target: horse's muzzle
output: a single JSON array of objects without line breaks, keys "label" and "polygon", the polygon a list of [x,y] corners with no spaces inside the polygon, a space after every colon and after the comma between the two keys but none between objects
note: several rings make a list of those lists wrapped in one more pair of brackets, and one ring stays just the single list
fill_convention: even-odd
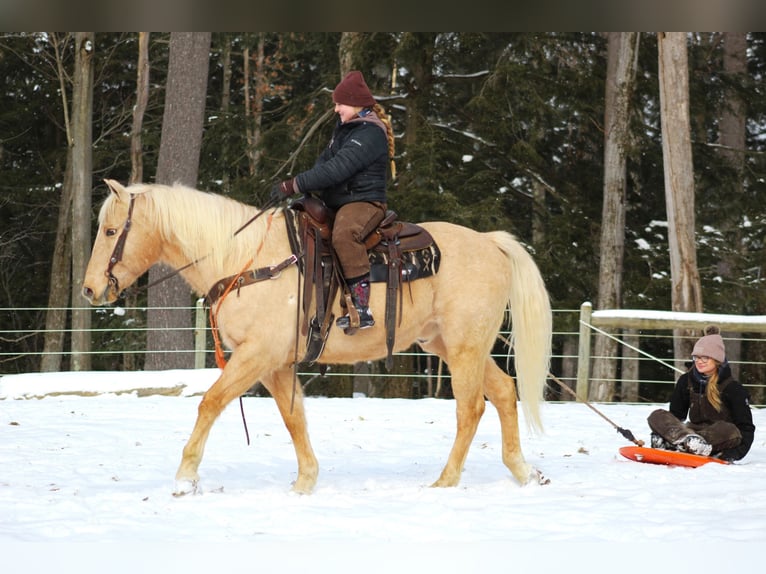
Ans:
[{"label": "horse's muzzle", "polygon": [[108,283],[103,292],[97,298],[94,290],[87,286],[82,287],[82,295],[92,306],[102,306],[111,303],[117,299],[117,295],[112,292],[114,291]]}]

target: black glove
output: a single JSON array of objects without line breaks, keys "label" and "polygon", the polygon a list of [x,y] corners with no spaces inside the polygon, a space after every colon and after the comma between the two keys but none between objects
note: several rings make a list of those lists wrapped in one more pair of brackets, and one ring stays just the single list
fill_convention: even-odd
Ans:
[{"label": "black glove", "polygon": [[269,195],[272,200],[280,200],[286,197],[288,197],[294,194],[298,191],[295,183],[295,179],[293,178],[274,184]]}]

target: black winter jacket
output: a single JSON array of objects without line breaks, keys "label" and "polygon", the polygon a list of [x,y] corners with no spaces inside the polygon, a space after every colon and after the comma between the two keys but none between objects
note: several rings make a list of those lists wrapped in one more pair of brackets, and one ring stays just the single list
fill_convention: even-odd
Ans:
[{"label": "black winter jacket", "polygon": [[717,420],[723,420],[733,423],[739,430],[742,436],[741,443],[736,447],[723,451],[721,458],[727,460],[739,460],[747,454],[753,442],[755,429],[749,404],[749,394],[742,384],[733,379],[729,364],[725,361],[719,369],[717,384],[721,390],[721,411],[716,411],[705,397],[702,386],[702,377],[693,367],[678,379],[672,394],[669,407],[670,412],[682,422],[688,417],[690,422],[696,424],[711,424]]},{"label": "black winter jacket", "polygon": [[335,209],[353,201],[386,202],[386,179],[388,164],[388,144],[385,126],[374,113],[370,112],[367,116],[355,118],[345,123],[338,121],[329,145],[319,157],[312,168],[297,175],[295,181],[300,192],[305,193],[316,193],[330,208]]}]

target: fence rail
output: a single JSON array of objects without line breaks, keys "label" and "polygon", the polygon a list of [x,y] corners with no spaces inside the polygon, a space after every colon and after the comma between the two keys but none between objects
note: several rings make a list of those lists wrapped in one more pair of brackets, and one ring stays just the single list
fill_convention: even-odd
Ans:
[{"label": "fence rail", "polygon": [[[749,317],[730,315],[682,313],[638,310],[594,310],[588,301],[578,309],[554,310],[554,349],[551,370],[555,377],[575,391],[579,399],[587,399],[590,386],[598,381],[592,379],[593,366],[598,361],[615,358],[592,356],[592,340],[599,335],[618,339],[621,348],[616,375],[612,382],[623,391],[617,393],[621,399],[642,402],[663,402],[668,399],[677,375],[674,364],[672,328],[700,328],[714,322],[726,333],[727,347],[748,346],[745,356],[729,357],[735,372],[745,374],[743,382],[751,391],[755,404],[763,404],[766,375],[766,338],[760,335],[766,333],[766,316]],[[145,345],[147,307],[88,308],[92,311],[92,347],[89,353],[100,370],[120,370],[127,357],[143,358],[147,353]],[[41,360],[46,309],[0,309],[0,375],[35,370],[20,371],[19,365]],[[439,360],[414,347],[394,356],[419,358],[410,362],[418,368],[412,372],[390,373],[381,368],[374,368],[368,373],[357,373],[353,376],[374,378],[384,385],[388,381],[411,379],[415,385],[428,389],[425,394],[432,396],[449,373]],[[162,349],[158,353],[193,353],[195,369],[215,366],[213,343],[205,309],[201,300],[188,309],[192,314],[193,349]],[[509,351],[501,342],[509,339],[509,330],[503,328],[493,356],[504,365]],[[22,321],[8,319],[14,313],[32,317],[29,322],[40,326],[27,328]],[[551,384],[549,399],[569,400],[556,385]],[[331,368],[323,377],[350,376],[348,371]],[[316,379],[317,372],[308,369],[299,371],[303,381]],[[68,328],[60,332],[67,337],[74,331]],[[63,351],[59,354],[66,359],[71,353]]]},{"label": "fence rail", "polygon": [[[743,341],[760,347],[750,354],[757,357],[766,357],[766,339],[762,337],[741,337],[742,333],[757,334],[766,333],[766,315],[749,316],[722,314],[620,309],[599,310],[593,311],[591,302],[584,302],[580,310],[580,333],[578,345],[578,362],[576,392],[579,399],[586,399],[591,381],[590,376],[592,361],[607,358],[591,356],[591,333],[612,338],[631,352],[624,352],[622,361],[638,360],[638,353],[678,374],[685,370],[672,364],[678,361],[673,357],[657,357],[639,348],[639,330],[645,340],[649,334],[677,329],[696,329],[700,331],[707,325],[716,324],[730,341],[736,339],[738,349]],[[733,355],[727,350],[727,357],[737,375],[744,366],[751,367],[752,381],[745,383],[758,402],[763,403],[766,360],[741,360],[738,352]],[[618,336],[605,330],[617,331]],[[731,335],[738,334],[738,338]]]}]

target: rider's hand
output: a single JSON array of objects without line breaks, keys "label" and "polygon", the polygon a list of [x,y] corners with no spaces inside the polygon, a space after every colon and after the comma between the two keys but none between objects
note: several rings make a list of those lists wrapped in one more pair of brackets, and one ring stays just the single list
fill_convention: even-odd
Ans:
[{"label": "rider's hand", "polygon": [[272,199],[279,200],[294,194],[298,191],[294,178],[273,184],[270,195]]}]

